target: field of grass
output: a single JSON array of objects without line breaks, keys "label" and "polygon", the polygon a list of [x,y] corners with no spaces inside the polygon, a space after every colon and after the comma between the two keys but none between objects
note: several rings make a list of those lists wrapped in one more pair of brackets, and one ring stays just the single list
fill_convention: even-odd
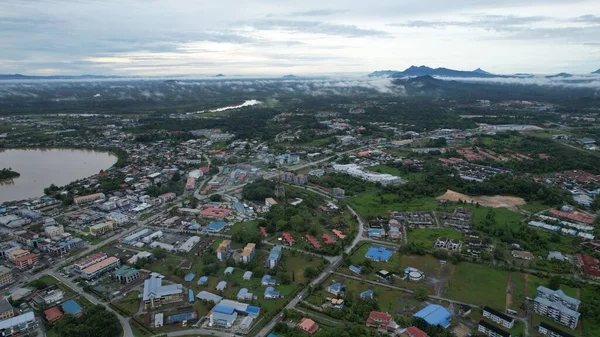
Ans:
[{"label": "field of grass", "polygon": [[463,262],[456,266],[454,274],[444,295],[444,296],[455,300],[481,305],[488,305],[495,308],[504,308],[506,297],[506,288],[508,276],[507,272],[494,269],[487,266],[467,262]]},{"label": "field of grass", "polygon": [[519,206],[520,209],[533,213],[536,213],[550,208],[552,207],[544,204],[540,201],[531,201],[529,202],[528,202],[524,205]]},{"label": "field of grass", "polygon": [[140,293],[139,291],[132,291],[129,293],[122,299],[113,303],[113,305],[117,306],[118,307],[122,310],[130,314],[136,314],[139,308],[139,299],[138,297]]},{"label": "field of grass", "polygon": [[386,216],[391,211],[429,210],[435,209],[439,203],[433,198],[422,198],[411,200],[407,202],[400,202],[395,194],[382,194],[380,197],[376,191],[371,190],[351,198],[347,200],[348,204],[354,208],[362,217],[373,216]]},{"label": "field of grass", "polygon": [[[430,255],[426,255],[422,256],[418,255],[402,255],[400,259],[400,264],[402,269],[407,267],[411,267],[416,268],[424,272],[426,276],[435,277],[439,277],[440,271],[440,261],[436,258]],[[452,265],[448,265],[453,269],[455,267]]]},{"label": "field of grass", "polygon": [[450,239],[456,239],[461,240],[463,236],[462,232],[451,229],[426,229],[417,228],[413,229],[409,229],[407,233],[408,240],[409,242],[422,243],[425,247],[429,248],[433,247],[438,237],[446,237]]}]

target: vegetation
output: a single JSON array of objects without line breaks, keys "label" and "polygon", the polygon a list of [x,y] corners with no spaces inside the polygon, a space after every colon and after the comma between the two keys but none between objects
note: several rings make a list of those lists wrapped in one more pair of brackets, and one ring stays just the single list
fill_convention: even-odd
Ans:
[{"label": "vegetation", "polygon": [[12,168],[4,168],[0,170],[0,180],[10,179],[19,177],[20,175],[19,173],[12,170]]},{"label": "vegetation", "polygon": [[77,318],[71,315],[66,315],[60,320],[53,324],[53,331],[55,331],[58,336],[65,337],[79,337],[83,336],[92,337],[116,337],[122,335],[122,328],[116,315],[106,310],[104,306],[100,305],[97,305],[86,309],[81,317]]}]

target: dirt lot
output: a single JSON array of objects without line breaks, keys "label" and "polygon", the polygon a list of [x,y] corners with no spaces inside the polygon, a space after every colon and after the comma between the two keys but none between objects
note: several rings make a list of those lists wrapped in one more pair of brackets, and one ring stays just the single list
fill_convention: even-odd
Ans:
[{"label": "dirt lot", "polygon": [[502,196],[498,195],[494,196],[481,196],[473,197],[450,190],[448,190],[443,194],[435,199],[440,200],[458,201],[460,200],[472,203],[478,203],[483,206],[497,208],[513,208],[517,206],[523,205],[527,202],[523,198],[511,196]]}]

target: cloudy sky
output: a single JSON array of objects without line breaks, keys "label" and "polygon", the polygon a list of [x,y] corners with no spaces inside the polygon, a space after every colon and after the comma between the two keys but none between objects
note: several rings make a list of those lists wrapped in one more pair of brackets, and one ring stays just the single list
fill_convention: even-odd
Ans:
[{"label": "cloudy sky", "polygon": [[479,67],[494,73],[555,73],[559,72],[588,73],[600,68],[600,2],[596,0],[383,0],[307,0],[299,1],[277,0],[100,0],[0,0],[0,73],[50,74],[103,74],[152,76],[171,75],[213,75],[217,73],[251,75],[366,73],[380,69],[403,69],[414,64],[467,70]]}]

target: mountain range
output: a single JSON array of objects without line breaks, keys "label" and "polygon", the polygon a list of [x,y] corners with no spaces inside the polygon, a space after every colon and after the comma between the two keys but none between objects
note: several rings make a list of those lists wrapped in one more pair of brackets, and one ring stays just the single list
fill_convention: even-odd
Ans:
[{"label": "mountain range", "polygon": [[[433,68],[425,66],[411,66],[403,71],[393,70],[383,70],[375,71],[368,75],[370,77],[377,77],[400,78],[408,77],[431,76],[440,77],[463,78],[500,78],[521,77],[519,78],[528,77],[534,77],[534,74],[521,73],[509,75],[501,75],[495,74],[485,71],[480,68],[471,71],[467,71],[444,68]],[[546,76],[546,78],[565,78],[572,77],[572,74],[562,72],[557,74]],[[600,69],[599,69],[591,74],[600,74]]]}]

